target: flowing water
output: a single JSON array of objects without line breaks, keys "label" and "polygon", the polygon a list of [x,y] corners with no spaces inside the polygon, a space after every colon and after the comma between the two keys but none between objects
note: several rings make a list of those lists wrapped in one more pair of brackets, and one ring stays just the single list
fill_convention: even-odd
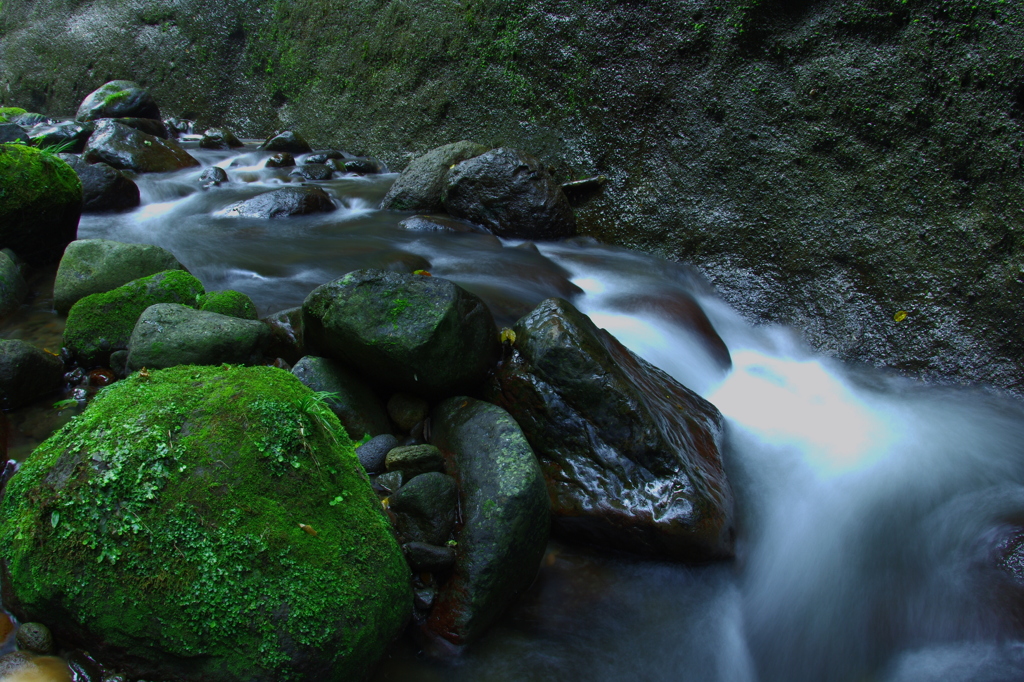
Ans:
[{"label": "flowing water", "polygon": [[[547,296],[567,297],[629,347],[714,403],[727,418],[726,464],[737,502],[739,538],[736,561],[696,567],[605,554],[552,542],[534,588],[455,666],[421,658],[411,640],[396,642],[374,676],[374,680],[473,681],[575,680],[859,682],[995,681],[1024,679],[1024,553],[1011,551],[1024,535],[1024,415],[1019,404],[978,391],[933,388],[814,357],[785,328],[751,328],[688,267],[583,240],[533,246],[475,233],[411,232],[398,224],[410,215],[375,209],[396,175],[346,176],[320,184],[335,197],[336,212],[277,220],[240,219],[222,214],[227,205],[288,183],[288,169],[264,169],[265,153],[192,151],[204,164],[225,167],[233,181],[201,191],[198,169],[138,178],[144,205],[128,214],[83,216],[78,236],[158,244],[171,250],[210,290],[231,288],[251,295],[262,315],[299,304],[314,287],[361,267],[423,269],[456,282],[487,300],[500,325],[508,325]],[[35,307],[0,329],[0,337],[19,336],[48,347],[59,344],[60,321],[48,311],[46,280],[53,272],[41,275]],[[14,449],[23,454],[62,418],[46,405],[9,414],[19,433]],[[697,303],[731,352],[732,368],[725,370],[691,312]]]}]

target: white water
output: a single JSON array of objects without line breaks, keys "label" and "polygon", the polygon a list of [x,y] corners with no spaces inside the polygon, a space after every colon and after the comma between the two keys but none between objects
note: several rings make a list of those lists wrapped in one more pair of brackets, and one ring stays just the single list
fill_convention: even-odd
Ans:
[{"label": "white water", "polygon": [[[572,299],[577,306],[640,355],[712,401],[728,419],[726,463],[738,506],[739,540],[737,562],[698,568],[615,557],[554,545],[534,590],[455,669],[418,660],[413,650],[399,646],[374,679],[539,680],[863,681],[1024,680],[1024,649],[1007,594],[995,591],[994,551],[1024,520],[1024,423],[1020,406],[979,392],[932,389],[904,380],[849,369],[811,355],[787,329],[751,328],[687,268],[639,254],[595,245],[541,244],[538,252],[477,235],[428,235],[404,232],[394,225],[406,215],[374,210],[393,176],[340,179],[321,184],[336,197],[336,213],[274,221],[216,217],[230,203],[282,185],[287,172],[262,169],[259,154],[197,153],[245,181],[197,192],[199,170],[140,179],[145,205],[131,214],[85,218],[79,235],[160,244],[172,250],[210,289],[235,288],[252,296],[263,313],[298,304],[313,287],[360,267],[379,267],[398,258],[424,257],[435,275],[449,277],[506,310],[506,324],[544,297],[561,294],[569,280],[583,291]],[[651,294],[689,296],[698,302],[732,353],[733,369],[723,371],[696,334],[666,316],[621,305],[621,300]]]}]

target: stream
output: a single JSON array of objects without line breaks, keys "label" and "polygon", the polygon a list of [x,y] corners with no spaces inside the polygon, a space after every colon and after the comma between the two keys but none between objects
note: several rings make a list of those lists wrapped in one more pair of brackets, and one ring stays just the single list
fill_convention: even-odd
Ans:
[{"label": "stream", "polygon": [[[299,305],[311,290],[354,269],[374,267],[425,269],[475,292],[491,306],[499,326],[507,326],[546,297],[564,296],[637,353],[713,403],[727,416],[726,465],[737,503],[737,559],[698,567],[646,560],[552,542],[532,590],[456,664],[441,664],[422,657],[411,639],[394,643],[372,680],[464,682],[606,680],[733,682],[856,682],[995,681],[1024,679],[1024,498],[1024,414],[1019,403],[978,390],[938,388],[864,368],[853,368],[813,355],[790,329],[748,326],[690,267],[580,238],[560,243],[521,243],[478,233],[421,232],[398,224],[413,214],[375,209],[397,175],[342,176],[319,184],[335,198],[335,212],[273,220],[223,216],[226,206],[289,182],[288,169],[263,168],[267,154],[250,146],[234,153],[198,150],[192,142],[185,145],[202,164],[225,167],[231,182],[200,190],[200,168],[138,177],[143,205],[130,213],[82,215],[78,237],[156,244],[169,249],[209,290],[234,289],[250,295],[262,315]],[[0,326],[0,337],[18,337],[48,348],[59,347],[62,321],[49,311],[48,272],[34,284],[39,293],[31,307]],[[11,455],[21,459],[75,410],[51,407],[60,396],[7,415],[15,431]],[[679,309],[679,301],[697,301],[732,354],[732,369],[724,371]]]}]

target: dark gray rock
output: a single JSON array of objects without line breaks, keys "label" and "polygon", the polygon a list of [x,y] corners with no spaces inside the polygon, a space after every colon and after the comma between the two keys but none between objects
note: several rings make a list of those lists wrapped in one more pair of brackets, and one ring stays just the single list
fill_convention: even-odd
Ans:
[{"label": "dark gray rock", "polygon": [[452,477],[441,473],[433,472],[419,475],[408,481],[395,493],[390,496],[388,507],[396,516],[396,523],[399,533],[407,541],[416,541],[437,545],[445,544],[455,526],[458,495],[456,483]]},{"label": "dark gray rock", "polygon": [[203,188],[208,189],[213,186],[218,186],[223,183],[228,182],[229,177],[226,171],[222,168],[216,166],[212,166],[203,170],[199,178],[200,183]]},{"label": "dark gray rock", "polygon": [[6,253],[0,252],[0,320],[17,310],[29,293],[29,287],[18,266]]},{"label": "dark gray rock", "polygon": [[523,432],[508,413],[495,405],[464,397],[456,397],[445,401],[433,411],[434,442],[443,453],[459,482],[461,527],[457,537],[456,562],[451,578],[445,583],[426,624],[427,631],[457,646],[465,646],[478,638],[517,596],[526,590],[535,578],[548,541],[550,512],[547,492],[538,462]]},{"label": "dark gray rock", "polygon": [[361,175],[387,173],[388,169],[384,163],[373,157],[360,157],[346,160],[343,163],[345,172]]},{"label": "dark gray rock", "polygon": [[134,129],[112,120],[101,120],[97,124],[82,154],[82,158],[90,163],[104,162],[120,170],[132,170],[138,172],[167,172],[200,165],[198,161],[172,140],[166,140]]},{"label": "dark gray rock", "polygon": [[733,555],[733,499],[721,461],[723,418],[714,406],[638,357],[563,299],[548,299],[513,327],[516,336],[510,357],[504,361],[492,381],[489,398],[509,411],[521,426],[542,464],[550,496],[555,527],[566,539],[681,560],[706,561]]},{"label": "dark gray rock", "polygon": [[265,162],[265,167],[270,168],[282,168],[295,166],[295,160],[292,154],[285,152],[280,152],[269,157]]},{"label": "dark gray rock", "polygon": [[109,81],[82,100],[75,119],[81,122],[107,118],[135,117],[153,119],[160,119],[159,108],[149,92],[134,82],[123,80]]},{"label": "dark gray rock", "polygon": [[499,350],[498,333],[490,313],[482,301],[449,281],[436,277],[408,275],[377,270],[360,270],[317,288],[304,300],[303,311],[306,342],[313,352],[338,359],[372,377],[379,384],[392,390],[409,392],[430,398],[471,390],[480,383],[497,358]]},{"label": "dark gray rock", "polygon": [[30,140],[29,136],[26,130],[20,126],[14,123],[0,123],[0,144],[9,144],[13,143],[24,144],[28,144]]},{"label": "dark gray rock", "polygon": [[163,121],[156,119],[136,117],[123,117],[112,119],[116,122],[144,133],[164,139],[169,139],[173,137],[166,125]]},{"label": "dark gray rock", "polygon": [[195,126],[195,121],[176,117],[172,117],[163,121],[171,135],[176,138],[186,134],[194,134]]},{"label": "dark gray rock", "polygon": [[267,139],[260,147],[260,149],[273,152],[286,152],[292,154],[301,154],[310,153],[312,150],[310,146],[302,136],[292,131],[285,131],[276,134]]},{"label": "dark gray rock", "polygon": [[42,623],[34,622],[28,622],[21,625],[18,629],[16,637],[17,644],[19,649],[41,655],[47,655],[54,652],[54,642],[53,637],[48,627]]},{"label": "dark gray rock", "polygon": [[129,210],[140,205],[140,193],[137,184],[122,172],[103,162],[89,163],[72,154],[63,154],[59,156],[74,169],[82,184],[83,194],[82,212],[95,212]]},{"label": "dark gray rock", "polygon": [[376,490],[385,494],[389,495],[397,491],[402,485],[405,479],[401,471],[394,471],[380,474],[373,480],[373,484]]},{"label": "dark gray rock", "polygon": [[336,208],[330,196],[323,189],[313,186],[297,186],[274,190],[235,204],[224,210],[223,215],[234,217],[259,218],[279,218],[323,212],[333,212]]},{"label": "dark gray rock", "polygon": [[324,164],[314,164],[309,163],[297,166],[289,173],[289,177],[296,177],[304,180],[319,181],[324,181],[332,178],[334,171]]},{"label": "dark gray rock", "polygon": [[87,141],[95,126],[91,123],[81,123],[73,121],[64,121],[53,124],[45,124],[33,127],[29,132],[31,143],[38,148],[58,150],[62,152],[77,154],[83,151]]},{"label": "dark gray rock", "polygon": [[406,479],[430,472],[445,472],[445,460],[439,449],[431,444],[397,446],[388,452],[385,461],[385,466],[388,471],[401,471]]},{"label": "dark gray rock", "polygon": [[263,318],[263,322],[270,328],[272,335],[271,341],[267,351],[267,356],[273,358],[281,358],[290,364],[295,365],[306,353],[303,330],[301,306],[274,313]]},{"label": "dark gray rock", "polygon": [[[366,436],[378,436],[391,433],[392,427],[386,412],[379,399],[370,387],[339,362],[325,358],[307,355],[297,362],[291,371],[300,381],[314,391],[332,393],[325,402],[338,417],[350,438],[357,441]],[[375,464],[375,468],[367,471],[379,470],[380,466]]]},{"label": "dark gray rock", "polygon": [[357,447],[355,451],[360,462],[367,472],[374,473],[383,470],[387,453],[398,445],[398,439],[391,434],[386,433],[375,436],[365,443]]},{"label": "dark gray rock", "polygon": [[572,209],[560,186],[537,159],[514,149],[499,148],[459,163],[447,174],[442,199],[444,207],[451,215],[483,226],[500,237],[535,239],[558,239],[575,235],[576,221]]},{"label": "dark gray rock", "polygon": [[259,361],[270,336],[269,329],[259,321],[249,320],[199,310],[175,303],[162,303],[148,307],[137,320],[128,345],[127,371],[132,372],[144,368],[156,369],[185,365],[251,364]]},{"label": "dark gray rock", "polygon": [[382,202],[381,208],[385,209],[439,212],[443,210],[441,198],[446,176],[451,166],[484,153],[488,150],[484,146],[464,140],[436,148],[412,160],[389,190]]},{"label": "dark gray rock", "polygon": [[466,233],[481,232],[486,233],[485,229],[477,225],[453,219],[448,216],[418,215],[399,221],[399,227],[406,230],[417,232],[452,233]]},{"label": "dark gray rock", "polygon": [[420,542],[409,542],[402,546],[403,551],[411,569],[415,572],[423,572],[440,573],[449,570],[454,564],[456,557],[456,552],[450,547],[433,545]]},{"label": "dark gray rock", "polygon": [[421,422],[428,416],[430,407],[429,403],[418,396],[404,393],[396,393],[389,398],[387,405],[388,414],[401,431],[408,433],[417,423]]},{"label": "dark gray rock", "polygon": [[26,405],[56,390],[60,385],[64,370],[62,362],[58,356],[46,352],[20,339],[0,339],[0,409],[15,409]]},{"label": "dark gray rock", "polygon": [[303,164],[325,164],[331,160],[342,160],[354,158],[353,156],[345,152],[338,150],[318,150],[304,157],[302,161]]},{"label": "dark gray rock", "polygon": [[74,303],[88,295],[110,291],[134,280],[168,270],[185,270],[184,266],[165,248],[153,245],[126,243],[102,239],[84,239],[75,241],[68,245],[57,271],[54,288],[54,306],[58,313],[66,314]]},{"label": "dark gray rock", "polygon": [[223,129],[213,128],[205,131],[199,143],[200,148],[218,150],[239,148],[245,145],[228,129]]}]

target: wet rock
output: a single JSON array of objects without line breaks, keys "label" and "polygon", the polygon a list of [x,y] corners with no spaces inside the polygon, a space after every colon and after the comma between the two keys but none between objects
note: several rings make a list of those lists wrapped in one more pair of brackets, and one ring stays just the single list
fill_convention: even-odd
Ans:
[{"label": "wet rock", "polygon": [[195,127],[195,122],[191,120],[174,117],[164,120],[164,124],[166,125],[169,132],[172,136],[176,138],[186,134],[190,135],[194,133]]},{"label": "wet rock", "polygon": [[417,541],[436,545],[445,544],[455,526],[458,495],[455,479],[442,473],[433,472],[416,476],[403,485],[398,491],[390,496],[388,508],[397,516],[396,524],[400,534],[410,541]]},{"label": "wet rock", "polygon": [[129,373],[127,369],[127,360],[128,354],[127,350],[120,350],[112,352],[108,363],[117,378],[125,378]]},{"label": "wet rock", "polygon": [[418,396],[402,393],[396,393],[388,400],[387,407],[388,414],[401,431],[407,433],[418,423],[423,421],[429,413],[429,403]]},{"label": "wet rock", "polygon": [[91,123],[84,124],[72,121],[64,121],[50,125],[42,125],[34,127],[29,133],[32,145],[42,149],[49,148],[63,152],[77,154],[83,151],[87,141],[95,126]]},{"label": "wet rock", "polygon": [[14,651],[0,657],[0,680],[15,679],[14,676],[20,673],[24,674],[29,670],[35,671],[35,666],[31,663],[34,656],[31,652],[23,651]]},{"label": "wet rock", "polygon": [[443,212],[442,195],[446,176],[451,166],[484,153],[488,149],[481,145],[465,140],[436,148],[412,160],[389,190],[382,202],[381,208],[385,209],[436,212]]},{"label": "wet rock", "polygon": [[74,650],[63,655],[65,661],[72,674],[73,682],[109,682],[104,676],[102,667],[86,652],[81,650]]},{"label": "wet rock", "polygon": [[385,495],[389,495],[400,489],[405,479],[400,471],[393,471],[380,474],[373,480],[374,488]]},{"label": "wet rock", "polygon": [[460,485],[462,527],[457,536],[456,561],[451,578],[444,585],[425,626],[432,634],[458,646],[464,646],[476,639],[496,620],[516,596],[526,590],[535,578],[548,540],[550,514],[548,496],[537,460],[521,429],[506,411],[494,405],[469,398],[456,397],[445,401],[433,411],[434,443],[444,454]]},{"label": "wet rock", "polygon": [[18,630],[16,637],[17,645],[19,649],[41,655],[53,653],[54,649],[54,644],[53,637],[48,627],[42,623],[34,622],[28,622],[21,625]]},{"label": "wet rock", "polygon": [[386,454],[385,466],[388,471],[401,471],[407,480],[421,474],[431,472],[445,472],[445,460],[439,449],[432,444],[420,444],[395,447]]},{"label": "wet rock", "polygon": [[345,160],[343,164],[345,172],[363,175],[385,173],[389,172],[387,166],[377,159],[370,157],[364,158],[357,158]]},{"label": "wet rock", "polygon": [[232,290],[221,290],[223,291],[208,292],[199,299],[198,309],[204,311],[211,312],[247,320],[257,320],[258,316],[255,304],[248,295]]},{"label": "wet rock", "polygon": [[375,382],[392,390],[409,392],[430,398],[471,390],[480,383],[497,358],[499,348],[498,333],[490,313],[482,301],[449,281],[436,277],[400,274],[378,270],[361,270],[316,288],[303,303],[303,317],[307,344],[315,353],[336,358],[374,378]]},{"label": "wet rock", "polygon": [[[0,507],[3,604],[23,620],[38,620],[43,613],[61,614],[47,622],[59,642],[84,646],[113,669],[122,670],[132,679],[268,682],[285,679],[364,680],[392,638],[402,631],[412,609],[409,569],[350,446],[332,436],[338,426],[332,415],[323,423],[311,419],[306,409],[313,394],[288,373],[270,367],[188,367],[137,374],[102,391],[75,421],[29,456]],[[112,617],[96,617],[91,603],[117,608]],[[97,538],[97,547],[83,547],[80,537]],[[152,580],[151,576],[168,575],[173,565],[173,580]],[[29,503],[31,499],[50,499],[49,507]]]},{"label": "wet rock", "polygon": [[458,164],[447,174],[442,199],[444,207],[451,215],[483,226],[499,237],[531,239],[560,239],[575,234],[576,222],[572,209],[560,187],[536,158],[513,149],[499,148]]},{"label": "wet rock", "polygon": [[116,122],[147,134],[164,139],[170,139],[172,136],[166,125],[163,121],[156,119],[133,117],[124,117],[112,119]]},{"label": "wet rock", "polygon": [[367,472],[374,473],[383,470],[387,453],[398,445],[398,439],[391,434],[385,433],[375,436],[365,443],[356,448],[355,452],[360,462]]},{"label": "wet rock", "polygon": [[355,158],[351,155],[339,150],[318,150],[304,157],[302,164],[325,164],[331,160],[341,160]]},{"label": "wet rock", "polygon": [[229,178],[227,172],[222,168],[216,166],[212,166],[203,170],[199,178],[200,184],[204,189],[208,189],[213,186],[218,186],[224,182],[228,182]]},{"label": "wet rock", "polygon": [[126,243],[102,239],[84,239],[71,242],[65,251],[57,271],[54,289],[54,307],[60,314],[66,314],[74,303],[88,295],[107,292],[140,278],[171,270],[185,270],[184,266],[168,251],[162,247],[153,245]]},{"label": "wet rock", "polygon": [[200,165],[198,161],[172,140],[166,140],[134,129],[114,121],[104,120],[97,123],[81,157],[89,163],[103,162],[120,170],[132,170],[138,172],[167,172]]},{"label": "wet rock", "polygon": [[417,232],[452,233],[484,232],[483,228],[473,224],[453,219],[447,216],[417,215],[399,222],[399,227],[406,230]]},{"label": "wet rock", "polygon": [[229,129],[221,129],[213,128],[205,131],[199,142],[200,148],[217,150],[232,149],[245,146]]},{"label": "wet rock", "polygon": [[0,252],[0,320],[17,310],[28,295],[29,291],[28,285],[21,273],[20,269],[17,265],[6,253]]},{"label": "wet rock", "polygon": [[225,216],[255,218],[279,218],[323,212],[331,212],[336,208],[330,196],[322,188],[310,186],[300,186],[298,187],[287,187],[262,194],[247,200],[235,204],[224,211]]},{"label": "wet rock", "polygon": [[[370,387],[339,362],[325,358],[306,355],[290,371],[305,385],[317,392],[326,392],[333,394],[325,398],[326,403],[339,419],[351,439],[358,441],[367,435],[374,436],[391,433],[392,427],[387,415],[379,399]],[[380,470],[376,455],[372,458],[367,454],[368,461],[373,460],[374,468],[367,471]]]},{"label": "wet rock", "polygon": [[9,118],[9,122],[19,125],[26,128],[30,128],[39,125],[48,125],[54,123],[52,119],[42,114],[31,112],[25,112]]},{"label": "wet rock", "polygon": [[20,126],[14,123],[0,123],[0,144],[29,144],[30,139],[26,130]]},{"label": "wet rock", "polygon": [[198,298],[205,292],[199,280],[182,270],[171,270],[140,278],[104,293],[90,294],[75,302],[69,310],[63,338],[64,347],[84,366],[106,365],[111,353],[117,350],[127,350],[136,323],[144,310],[155,303],[175,303],[194,306]]},{"label": "wet rock", "polygon": [[454,564],[456,557],[456,552],[450,547],[433,545],[420,542],[409,542],[402,546],[406,559],[414,572],[422,572],[441,573],[450,569]]},{"label": "wet rock", "polygon": [[273,313],[261,319],[270,328],[272,335],[267,351],[268,357],[279,357],[293,365],[299,361],[306,353],[302,323],[302,317],[301,306]]},{"label": "wet rock", "polygon": [[141,314],[132,332],[128,346],[127,371],[132,372],[145,367],[150,369],[190,365],[253,364],[260,360],[270,337],[270,330],[260,322],[199,310],[176,303],[161,303],[150,306]]},{"label": "wet rock", "polygon": [[14,409],[27,405],[57,389],[60,385],[64,370],[62,360],[57,356],[39,349],[20,339],[0,339],[0,409]]},{"label": "wet rock", "polygon": [[516,417],[541,462],[551,500],[555,529],[568,540],[690,561],[703,561],[732,556],[733,498],[721,462],[722,417],[715,407],[635,355],[566,301],[550,298],[515,325],[511,356],[501,365],[490,387],[490,397]]},{"label": "wet rock", "polygon": [[75,239],[82,205],[82,189],[80,181],[72,168],[61,159],[24,145],[0,145],[0,216],[0,248],[10,248],[31,265],[41,265],[58,260],[69,242]]},{"label": "wet rock", "polygon": [[331,179],[333,175],[333,170],[327,166],[322,164],[305,164],[296,167],[289,173],[289,177],[293,177],[313,181],[323,181]]},{"label": "wet rock", "polygon": [[159,108],[149,92],[134,82],[123,80],[109,81],[88,95],[81,104],[76,115],[76,120],[82,122],[106,118],[115,118],[132,117],[154,119],[160,119]]},{"label": "wet rock", "polygon": [[437,590],[435,586],[431,585],[416,585],[414,591],[414,605],[417,610],[422,611],[427,611],[432,607],[436,600],[437,594]]},{"label": "wet rock", "polygon": [[285,131],[268,138],[260,147],[260,149],[273,152],[286,152],[290,154],[303,154],[310,153],[312,150],[310,146],[302,136],[292,131]]},{"label": "wet rock", "polygon": [[283,152],[270,156],[264,163],[265,167],[270,168],[279,168],[296,166],[295,160],[292,154]]},{"label": "wet rock", "polygon": [[61,154],[60,157],[74,169],[82,184],[83,192],[82,212],[120,211],[134,208],[140,205],[140,193],[137,184],[122,172],[103,162],[88,163],[73,154]]}]

